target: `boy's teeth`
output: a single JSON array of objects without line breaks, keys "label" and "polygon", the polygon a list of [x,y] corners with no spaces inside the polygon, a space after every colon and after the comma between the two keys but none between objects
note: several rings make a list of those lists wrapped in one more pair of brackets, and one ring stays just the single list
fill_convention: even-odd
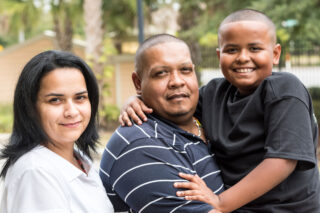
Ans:
[{"label": "boy's teeth", "polygon": [[236,69],[236,72],[244,73],[247,72],[251,72],[254,70],[251,68],[245,68],[241,69]]}]

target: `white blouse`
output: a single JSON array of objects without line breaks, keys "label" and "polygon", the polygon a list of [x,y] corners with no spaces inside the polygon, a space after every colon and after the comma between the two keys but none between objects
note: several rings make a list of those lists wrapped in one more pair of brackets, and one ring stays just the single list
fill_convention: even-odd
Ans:
[{"label": "white blouse", "polygon": [[60,156],[43,146],[38,146],[21,157],[10,167],[7,173],[4,184],[4,190],[1,203],[0,213],[38,213],[42,212],[49,213],[110,213],[114,212],[112,205],[107,196],[97,171],[93,167],[92,163],[87,156],[77,153],[80,157],[88,174],[83,173],[82,171]]}]

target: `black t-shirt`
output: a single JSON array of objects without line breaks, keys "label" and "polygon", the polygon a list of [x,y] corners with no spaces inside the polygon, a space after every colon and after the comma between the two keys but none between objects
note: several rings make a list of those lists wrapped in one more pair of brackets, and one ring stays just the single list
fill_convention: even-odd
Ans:
[{"label": "black t-shirt", "polygon": [[315,213],[320,212],[320,193],[319,174],[316,157],[316,151],[318,132],[317,124],[314,115],[310,96],[301,82],[294,76],[288,73],[274,73],[265,79],[251,95],[242,97],[238,92],[237,88],[224,79],[214,79],[200,89],[200,97],[196,115],[203,125],[207,138],[212,143],[212,147],[222,172],[223,179],[227,188],[231,187],[245,176],[266,158],[281,158],[298,160],[297,168],[288,178],[263,196],[236,211],[237,212],[286,213],[284,212]]}]

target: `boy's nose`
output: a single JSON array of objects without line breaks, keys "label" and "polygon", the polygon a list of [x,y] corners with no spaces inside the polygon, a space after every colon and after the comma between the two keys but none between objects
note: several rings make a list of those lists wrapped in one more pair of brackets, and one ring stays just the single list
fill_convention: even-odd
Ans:
[{"label": "boy's nose", "polygon": [[247,63],[245,62],[249,61],[250,57],[249,56],[248,51],[244,50],[241,50],[236,59],[237,63]]}]

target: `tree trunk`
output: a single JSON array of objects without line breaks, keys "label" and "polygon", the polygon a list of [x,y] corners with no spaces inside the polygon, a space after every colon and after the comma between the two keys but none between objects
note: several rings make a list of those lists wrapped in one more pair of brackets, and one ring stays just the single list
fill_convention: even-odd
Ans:
[{"label": "tree trunk", "polygon": [[53,14],[54,30],[56,34],[55,43],[55,48],[60,50],[72,52],[72,47],[73,29],[71,16],[70,12],[64,2],[61,2],[57,9],[53,11]]},{"label": "tree trunk", "polygon": [[103,25],[102,16],[102,0],[93,0],[95,1],[88,0],[84,0],[83,6],[84,12],[85,26],[86,44],[87,42],[86,49],[86,57],[97,77],[100,94],[100,102],[99,109],[101,113],[104,108],[105,104],[104,103],[103,92],[102,92],[105,84],[104,71],[104,66],[103,62],[99,59],[102,57],[103,51],[103,44],[104,30],[102,26]]}]

